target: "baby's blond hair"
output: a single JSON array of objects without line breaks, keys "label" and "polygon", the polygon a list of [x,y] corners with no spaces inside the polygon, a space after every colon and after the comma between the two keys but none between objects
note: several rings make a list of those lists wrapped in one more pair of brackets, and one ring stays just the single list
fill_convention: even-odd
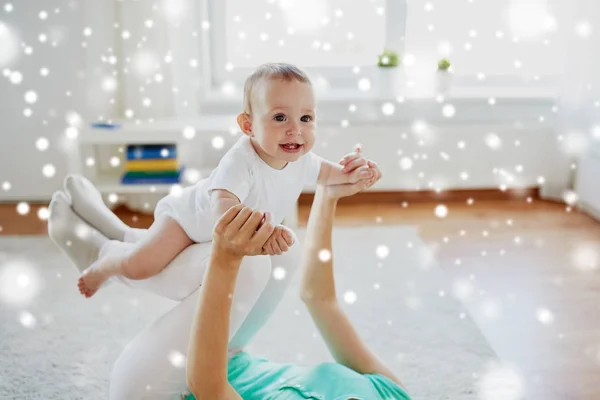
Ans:
[{"label": "baby's blond hair", "polygon": [[266,63],[261,65],[250,75],[247,78],[244,85],[244,96],[243,100],[244,112],[251,116],[252,114],[252,101],[254,100],[257,84],[266,79],[280,79],[286,81],[296,80],[303,83],[307,83],[312,85],[307,73],[298,67],[287,63]]}]

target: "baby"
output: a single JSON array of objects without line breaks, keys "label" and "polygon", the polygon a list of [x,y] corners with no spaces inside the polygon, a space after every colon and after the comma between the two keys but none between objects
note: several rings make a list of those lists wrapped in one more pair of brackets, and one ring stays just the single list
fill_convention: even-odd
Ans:
[{"label": "baby", "polygon": [[311,82],[306,73],[293,65],[278,63],[260,65],[247,79],[244,88],[244,111],[236,118],[243,135],[222,158],[217,167],[210,176],[184,189],[178,195],[168,195],[158,202],[154,213],[155,221],[141,240],[136,242],[134,251],[125,255],[107,254],[97,260],[83,272],[78,282],[79,290],[85,297],[91,297],[106,280],[117,274],[133,280],[146,279],[159,273],[181,252],[192,244],[212,241],[213,226],[221,215],[234,205],[242,203],[252,209],[268,213],[276,228],[262,250],[263,255],[280,255],[295,243],[295,234],[282,224],[283,218],[292,211],[304,187],[309,184],[333,185],[374,179],[373,171],[358,149],[346,156],[337,164],[324,160],[311,152],[315,139],[316,117],[315,96]]}]

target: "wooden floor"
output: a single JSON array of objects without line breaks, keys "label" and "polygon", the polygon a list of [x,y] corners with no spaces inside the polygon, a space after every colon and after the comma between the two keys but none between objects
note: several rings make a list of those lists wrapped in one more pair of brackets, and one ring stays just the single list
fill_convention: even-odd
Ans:
[{"label": "wooden floor", "polygon": [[[600,224],[577,211],[569,212],[562,205],[535,200],[531,203],[520,201],[477,201],[471,206],[463,202],[447,203],[449,212],[446,218],[437,218],[434,213],[435,203],[422,203],[404,207],[400,204],[339,205],[336,222],[337,226],[390,225],[402,224],[416,227],[423,241],[435,249],[438,262],[447,275],[449,287],[463,288],[471,286],[474,292],[464,303],[484,335],[501,360],[519,373],[530,400],[600,400],[600,247]],[[28,215],[17,215],[15,205],[0,206],[1,234],[46,234],[46,223],[37,217],[37,207],[33,206]],[[117,213],[127,223],[135,227],[148,227],[152,220],[150,216],[138,216],[121,208]],[[509,379],[497,383],[508,394],[519,383]],[[299,213],[300,224],[306,224],[309,206],[301,206]],[[497,398],[518,399],[508,395]]]}]

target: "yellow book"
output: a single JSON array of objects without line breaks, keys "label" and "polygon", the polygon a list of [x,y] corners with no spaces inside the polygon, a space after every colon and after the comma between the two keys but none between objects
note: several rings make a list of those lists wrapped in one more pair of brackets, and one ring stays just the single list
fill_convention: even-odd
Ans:
[{"label": "yellow book", "polygon": [[157,159],[155,160],[127,160],[125,163],[125,167],[126,171],[157,171],[178,170],[178,164],[177,159]]}]

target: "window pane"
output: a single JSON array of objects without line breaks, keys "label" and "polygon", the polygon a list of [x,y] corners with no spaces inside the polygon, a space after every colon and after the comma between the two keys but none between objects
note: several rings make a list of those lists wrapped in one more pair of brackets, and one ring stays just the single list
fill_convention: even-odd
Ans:
[{"label": "window pane", "polygon": [[522,75],[528,77],[559,74],[564,66],[560,55],[565,55],[567,35],[574,33],[568,19],[573,7],[568,0],[409,0],[406,42],[406,52],[415,56],[415,67],[431,69],[437,68],[437,61],[445,56],[450,60],[457,75],[474,75],[481,73],[487,75]]},{"label": "window pane", "polygon": [[226,0],[226,61],[231,63],[234,67],[253,67],[265,62],[283,61],[298,64],[304,67],[323,67],[376,65],[378,54],[382,51],[384,43],[384,12],[385,0],[253,0]]}]

